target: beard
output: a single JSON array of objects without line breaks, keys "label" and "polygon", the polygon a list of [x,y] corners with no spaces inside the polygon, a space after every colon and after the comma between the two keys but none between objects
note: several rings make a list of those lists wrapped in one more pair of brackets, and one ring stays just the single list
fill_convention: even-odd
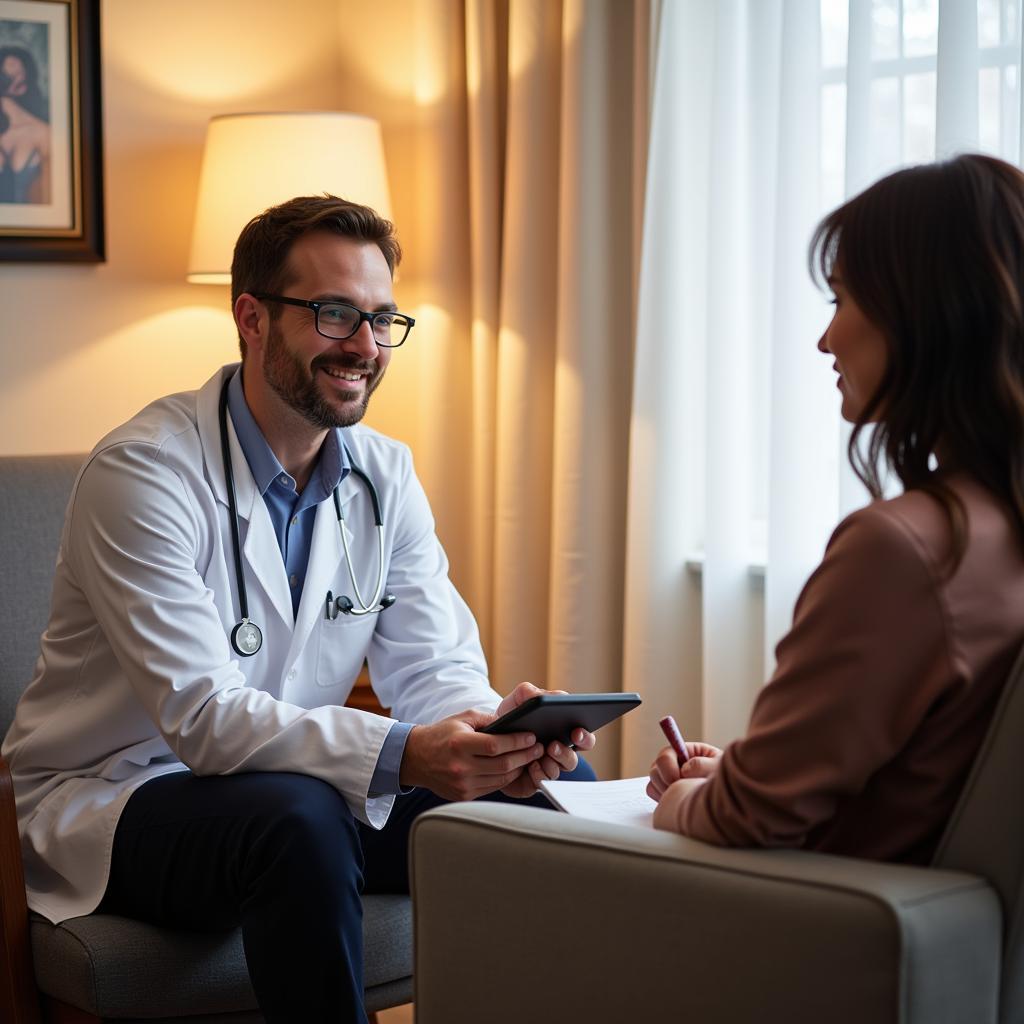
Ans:
[{"label": "beard", "polygon": [[[319,356],[307,367],[296,355],[289,350],[278,325],[272,325],[268,336],[263,371],[265,381],[282,400],[318,430],[352,426],[363,418],[371,395],[381,380],[384,372],[373,360],[365,361],[355,356],[340,352]],[[318,375],[321,367],[366,373],[366,383],[362,393],[349,396],[342,394],[324,395],[318,385]]]}]

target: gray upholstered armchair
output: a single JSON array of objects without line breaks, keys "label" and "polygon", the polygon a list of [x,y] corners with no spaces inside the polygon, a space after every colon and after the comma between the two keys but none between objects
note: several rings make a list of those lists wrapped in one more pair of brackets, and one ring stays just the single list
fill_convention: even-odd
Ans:
[{"label": "gray upholstered armchair", "polygon": [[609,825],[528,808],[463,804],[428,813],[415,824],[411,844],[415,922],[417,1023],[422,1024],[504,1024],[582,1019],[591,1024],[625,1024],[632,1021],[809,1024],[1023,1024],[1024,1011],[1024,657],[1020,658],[932,868],[916,868],[795,851],[726,850],[671,834]]},{"label": "gray upholstered armchair", "polygon": [[[40,1020],[78,1024],[102,1021],[194,1022],[198,1024],[257,1024],[262,1021],[248,978],[239,931],[215,933],[169,931],[111,915],[90,915],[55,925],[28,913],[10,775],[0,758],[0,1023],[35,1024]],[[53,571],[64,513],[72,482],[84,456],[0,457],[0,663],[0,737],[7,731],[19,694],[30,679],[39,648],[39,636],[46,623]],[[411,999],[411,914],[408,896],[368,896],[364,901],[366,1006],[370,1012],[407,1002]]]}]

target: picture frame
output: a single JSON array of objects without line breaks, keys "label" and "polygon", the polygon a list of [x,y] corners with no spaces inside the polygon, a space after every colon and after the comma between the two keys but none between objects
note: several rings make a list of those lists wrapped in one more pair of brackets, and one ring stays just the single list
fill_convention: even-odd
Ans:
[{"label": "picture frame", "polygon": [[105,261],[99,0],[0,0],[0,261],[100,262]]}]

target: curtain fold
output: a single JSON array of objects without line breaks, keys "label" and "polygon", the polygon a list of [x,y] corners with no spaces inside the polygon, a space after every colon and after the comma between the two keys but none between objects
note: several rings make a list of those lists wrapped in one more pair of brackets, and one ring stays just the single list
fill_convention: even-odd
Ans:
[{"label": "curtain fold", "polygon": [[413,0],[410,9],[415,46],[413,50],[414,115],[406,129],[415,172],[416,201],[412,218],[403,229],[403,242],[409,257],[403,264],[401,282],[404,296],[411,296],[417,324],[406,362],[414,362],[417,394],[416,466],[445,534],[445,542],[456,584],[467,593],[473,589],[473,527],[467,502],[452,500],[466,485],[465,468],[472,458],[473,423],[472,292],[469,286],[473,229],[466,200],[469,189],[468,128],[463,0]]},{"label": "curtain fold", "polygon": [[939,13],[937,47],[936,153],[939,158],[951,156],[958,152],[977,150],[979,138],[978,21],[977,0],[939,0]]},{"label": "curtain fold", "polygon": [[710,221],[708,244],[707,338],[683,338],[683,344],[705,345],[707,401],[704,554],[702,583],[704,643],[702,736],[731,735],[739,727],[759,651],[747,641],[760,630],[756,609],[748,597],[754,479],[747,470],[754,427],[751,302],[745,300],[754,286],[753,215],[751,168],[752,138],[757,98],[752,87],[750,40],[751,6],[742,0],[722,0],[716,7],[714,62],[711,82],[712,130],[710,145],[712,171],[707,198]]},{"label": "curtain fold", "polygon": [[[710,147],[711,119],[710,86],[715,27],[714,8],[703,0],[676,0],[662,5],[652,38],[653,70],[645,209],[643,221],[629,457],[624,624],[623,689],[642,692],[645,703],[623,719],[623,770],[626,775],[644,774],[659,740],[658,719],[673,713],[684,727],[702,720],[702,603],[699,577],[686,571],[686,560],[702,543],[704,524],[703,481],[705,470],[705,355],[703,347],[685,344],[683,339],[705,336],[707,323],[706,297],[709,271],[706,255],[710,216],[705,202],[711,176]],[[671,130],[675,123],[687,125],[686,132]]]},{"label": "curtain fold", "polygon": [[483,647],[489,651],[492,642],[493,598],[490,582],[494,571],[495,529],[495,477],[498,326],[500,322],[501,254],[505,161],[506,78],[491,71],[508,65],[508,5],[498,0],[467,0],[465,7],[466,35],[465,39],[468,139],[470,248],[471,334],[471,407],[472,411],[470,480],[471,574],[470,595],[481,631]]},{"label": "curtain fold", "polygon": [[[562,125],[557,292],[558,301],[554,407],[552,519],[547,678],[551,685],[590,691],[617,691],[621,689],[623,557],[628,435],[623,428],[630,416],[633,351],[632,155],[631,148],[633,53],[629,40],[634,26],[632,9],[614,0],[565,0],[562,30],[563,69],[560,107],[584,115],[565,118]],[[619,767],[614,730],[603,733],[601,759],[608,767]]]},{"label": "curtain fold", "polygon": [[490,671],[499,689],[508,690],[523,678],[546,686],[547,670],[553,438],[556,429],[554,403],[559,227],[558,213],[562,5],[560,0],[512,0],[509,13],[508,98],[504,224],[501,254],[501,302],[498,346],[496,481],[495,564],[493,578],[494,621]]},{"label": "curtain fold", "polygon": [[821,557],[831,527],[838,519],[838,476],[840,461],[836,391],[830,360],[818,352],[815,345],[825,322],[823,297],[808,277],[807,246],[822,210],[818,162],[821,144],[819,87],[821,51],[818,5],[801,0],[786,0],[782,5],[779,53],[776,170],[770,202],[775,214],[771,230],[771,276],[767,275],[772,313],[768,366],[767,534],[762,677],[772,670],[775,643],[790,627],[793,607],[803,583]]},{"label": "curtain fold", "polygon": [[[421,415],[417,460],[457,582],[477,616],[495,687],[505,692],[521,680],[579,691],[621,690],[624,532],[637,270],[636,210],[641,209],[647,126],[649,5],[606,0],[416,0],[416,215],[405,282],[416,300]],[[612,776],[619,770],[615,729],[609,729],[593,759],[600,772]]]}]

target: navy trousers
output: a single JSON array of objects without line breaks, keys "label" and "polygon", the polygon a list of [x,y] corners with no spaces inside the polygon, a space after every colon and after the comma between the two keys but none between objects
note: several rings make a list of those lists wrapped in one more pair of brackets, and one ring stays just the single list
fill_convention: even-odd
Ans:
[{"label": "navy trousers", "polygon": [[[247,965],[260,1010],[269,1024],[288,1022],[366,1022],[363,1000],[362,893],[408,893],[407,841],[411,823],[420,813],[447,802],[425,789],[398,797],[385,828],[377,831],[357,821],[338,792],[329,784],[302,774],[264,773],[201,777],[183,771],[151,780],[130,796],[115,833],[109,883],[99,910],[174,928],[212,930],[241,927]],[[483,799],[551,807],[541,795],[520,802],[495,793]],[[594,772],[582,759],[576,770],[562,779],[593,780]]]}]

